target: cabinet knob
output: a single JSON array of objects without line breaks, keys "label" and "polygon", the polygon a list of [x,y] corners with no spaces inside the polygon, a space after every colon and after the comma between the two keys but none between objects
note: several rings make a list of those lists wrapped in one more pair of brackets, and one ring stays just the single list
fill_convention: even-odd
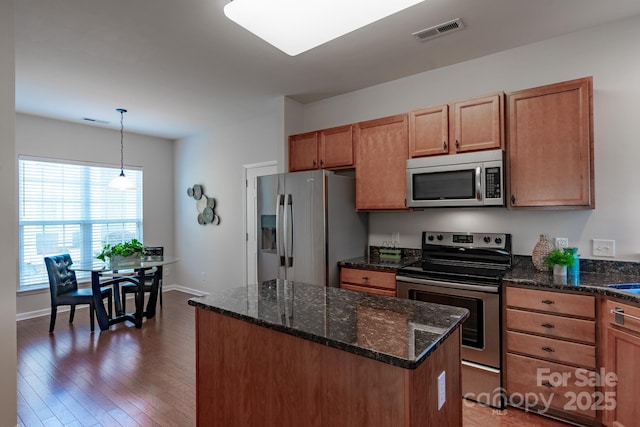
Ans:
[{"label": "cabinet knob", "polygon": [[541,384],[543,386],[549,388],[553,388],[554,386],[549,382],[545,382]]},{"label": "cabinet knob", "polygon": [[447,142],[445,141],[443,141],[443,151],[446,151],[447,149]]},{"label": "cabinet knob", "polygon": [[512,195],[511,198],[511,204],[514,205],[515,205],[515,201],[516,201],[515,195]]},{"label": "cabinet knob", "polygon": [[366,276],[364,276],[363,275],[362,280],[368,280],[370,279]]},{"label": "cabinet knob", "polygon": [[320,165],[323,166],[324,165],[324,161],[322,160],[320,160]]},{"label": "cabinet knob", "polygon": [[547,323],[543,323],[545,324],[540,325],[545,328],[550,329],[554,328],[554,325]]},{"label": "cabinet knob", "polygon": [[555,303],[554,302],[553,300],[543,300],[541,302],[544,304],[550,305]]},{"label": "cabinet knob", "polygon": [[459,141],[456,139],[455,145],[457,149],[459,146]]},{"label": "cabinet knob", "polygon": [[313,160],[313,166],[315,167],[317,164],[316,160]]},{"label": "cabinet knob", "polygon": [[546,352],[551,353],[555,352],[556,351],[552,348],[548,347],[542,347],[541,349]]}]

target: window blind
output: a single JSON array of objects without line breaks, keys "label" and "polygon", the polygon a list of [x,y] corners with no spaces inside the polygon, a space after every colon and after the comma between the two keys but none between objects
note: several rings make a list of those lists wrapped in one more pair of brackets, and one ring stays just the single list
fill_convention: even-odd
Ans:
[{"label": "window blind", "polygon": [[[48,255],[69,253],[74,262],[91,259],[100,252],[104,243],[116,243],[136,238],[142,241],[142,224],[143,220],[142,189],[143,174],[141,169],[125,169],[125,175],[136,184],[137,190],[127,191],[108,189],[109,182],[121,172],[118,167],[47,159],[39,159],[20,156],[18,161],[19,245],[19,289],[24,290],[36,287],[48,286],[48,278],[43,258]],[[88,278],[90,273],[77,273],[78,279]]]}]

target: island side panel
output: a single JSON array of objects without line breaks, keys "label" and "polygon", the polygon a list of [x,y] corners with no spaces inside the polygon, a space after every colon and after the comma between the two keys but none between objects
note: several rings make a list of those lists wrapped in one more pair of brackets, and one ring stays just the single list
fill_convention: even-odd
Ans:
[{"label": "island side panel", "polygon": [[[460,326],[436,349],[428,357],[415,371],[406,370],[408,403],[407,410],[411,426],[462,426],[462,414],[461,358],[460,348],[461,344],[461,337]],[[446,387],[446,399],[442,408],[438,410],[438,376],[445,371]]]},{"label": "island side panel", "polygon": [[[437,366],[427,369],[431,361],[431,355],[417,370],[407,370],[326,346],[205,310],[196,309],[197,335],[197,425],[226,426],[257,426],[268,425],[291,426],[397,426],[461,426],[454,409],[448,407],[457,405],[461,415],[459,368]],[[431,410],[438,405],[415,393],[430,392],[438,377],[418,377],[447,369],[448,391],[447,402],[441,411]],[[439,364],[459,359],[459,334],[446,341],[436,352],[453,352],[435,359]],[[448,393],[455,393],[457,380],[457,400]],[[444,346],[451,341],[454,345]]]}]

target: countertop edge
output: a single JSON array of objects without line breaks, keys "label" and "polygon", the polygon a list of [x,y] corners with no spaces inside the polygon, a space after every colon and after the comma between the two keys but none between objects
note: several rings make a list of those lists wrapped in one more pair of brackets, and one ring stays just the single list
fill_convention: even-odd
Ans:
[{"label": "countertop edge", "polygon": [[388,354],[362,348],[358,346],[334,340],[303,331],[268,322],[232,311],[199,302],[193,299],[189,299],[188,304],[197,308],[212,312],[243,321],[317,343],[388,364],[405,369],[413,370],[420,366],[428,357],[435,350],[470,316],[467,310],[465,315],[459,318],[430,346],[412,361],[401,358]]}]

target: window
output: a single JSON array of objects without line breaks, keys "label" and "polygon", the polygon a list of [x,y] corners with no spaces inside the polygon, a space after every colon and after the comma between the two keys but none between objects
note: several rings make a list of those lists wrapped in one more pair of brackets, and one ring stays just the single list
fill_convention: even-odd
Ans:
[{"label": "window", "polygon": [[[108,184],[119,172],[119,168],[99,165],[49,159],[42,159],[20,156],[18,162],[19,202],[19,289],[24,290],[48,286],[48,279],[43,257],[49,255],[69,253],[75,262],[94,257],[101,251],[103,243],[115,243],[134,238],[142,240],[142,170],[125,169],[126,176],[135,182],[138,190],[128,191],[108,189]],[[77,273],[78,279],[89,278],[91,273]]]}]

